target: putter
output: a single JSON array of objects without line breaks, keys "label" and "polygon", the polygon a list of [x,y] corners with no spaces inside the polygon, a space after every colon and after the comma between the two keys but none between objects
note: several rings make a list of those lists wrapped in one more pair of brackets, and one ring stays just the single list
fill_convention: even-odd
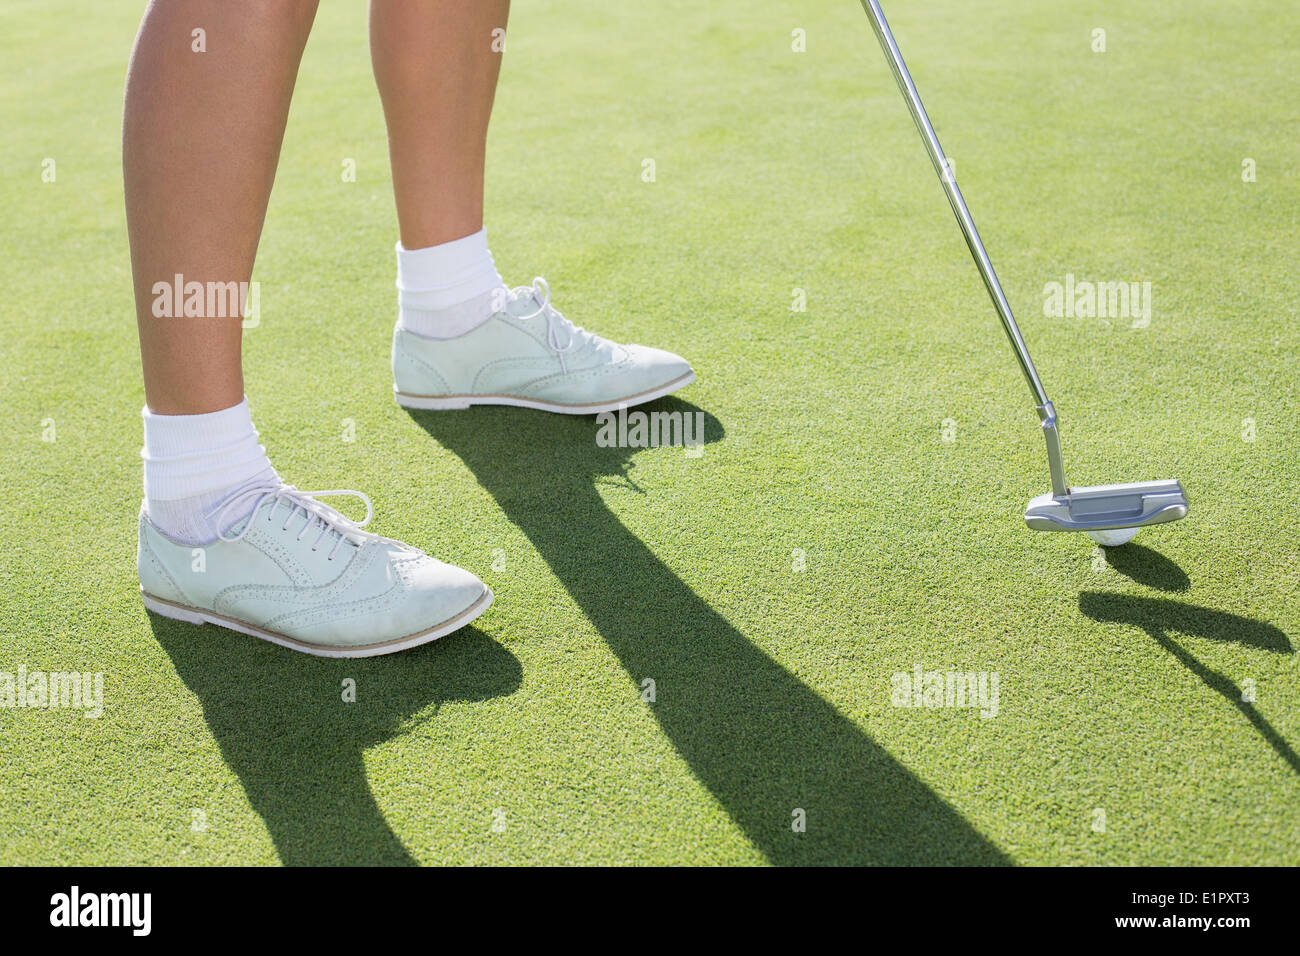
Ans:
[{"label": "putter", "polygon": [[1039,530],[1099,532],[1111,529],[1132,529],[1177,520],[1187,515],[1189,504],[1178,480],[1157,481],[1070,488],[1066,480],[1059,439],[1057,412],[1047,395],[966,204],[879,3],[875,0],[861,0],[937,173],[962,232],[1030,388],[1046,443],[1052,490],[1029,501],[1024,515],[1027,526]]}]

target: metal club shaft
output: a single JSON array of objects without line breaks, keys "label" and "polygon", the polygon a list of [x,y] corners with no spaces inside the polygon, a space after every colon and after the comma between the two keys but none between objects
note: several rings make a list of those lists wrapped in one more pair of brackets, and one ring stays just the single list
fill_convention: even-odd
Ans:
[{"label": "metal club shaft", "polygon": [[1047,446],[1053,493],[1059,496],[1068,496],[1069,488],[1065,478],[1055,410],[1042,384],[1030,354],[965,201],[878,0],[861,0],[911,114],[983,281],[990,296],[1034,398]]},{"label": "metal club shaft", "polygon": [[893,35],[877,0],[861,0],[887,58],[959,224],[966,242],[1017,356],[1024,376],[1033,393],[1037,407],[1047,405],[1049,401],[991,262],[958,185],[948,166],[946,157]]}]

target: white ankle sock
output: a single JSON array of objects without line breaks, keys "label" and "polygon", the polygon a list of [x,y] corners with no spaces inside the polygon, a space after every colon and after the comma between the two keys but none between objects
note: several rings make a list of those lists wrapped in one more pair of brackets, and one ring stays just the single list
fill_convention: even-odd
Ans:
[{"label": "white ankle sock", "polygon": [[240,404],[216,412],[193,415],[159,415],[146,408],[142,412],[145,440],[141,455],[144,460],[145,511],[152,523],[172,538],[193,545],[209,544],[248,514],[225,514],[222,528],[217,528],[217,507],[236,490],[258,484],[280,484],[280,480],[259,443],[246,398]]},{"label": "white ankle sock", "polygon": [[497,292],[503,285],[488,248],[485,228],[474,234],[442,244],[408,251],[399,242],[396,247],[398,264],[397,285],[399,292],[399,327],[423,337],[439,339],[452,338],[466,333],[486,321],[500,304]]}]

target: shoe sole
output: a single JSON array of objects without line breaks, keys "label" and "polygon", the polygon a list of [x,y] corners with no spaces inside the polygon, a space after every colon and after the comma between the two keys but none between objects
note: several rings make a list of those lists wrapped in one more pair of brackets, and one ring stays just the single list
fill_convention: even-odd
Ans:
[{"label": "shoe sole", "polygon": [[584,415],[615,411],[620,408],[644,403],[669,394],[695,381],[697,375],[692,371],[673,381],[650,390],[607,402],[580,404],[559,403],[499,394],[472,395],[430,396],[413,395],[394,390],[395,400],[402,407],[421,410],[463,410],[475,405],[505,405],[573,415]]},{"label": "shoe sole", "polygon": [[483,595],[465,611],[427,630],[401,638],[366,645],[336,646],[309,643],[212,612],[161,599],[141,590],[143,602],[146,609],[166,618],[201,625],[209,623],[291,649],[316,656],[332,658],[359,658],[385,655],[413,648],[433,641],[469,624],[490,607],[494,598],[493,591],[485,586]]}]

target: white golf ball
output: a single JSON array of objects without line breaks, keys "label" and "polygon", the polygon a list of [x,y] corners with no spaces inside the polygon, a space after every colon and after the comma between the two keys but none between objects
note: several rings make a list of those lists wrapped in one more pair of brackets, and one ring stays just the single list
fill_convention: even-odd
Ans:
[{"label": "white golf ball", "polygon": [[1096,543],[1104,547],[1119,547],[1131,541],[1138,532],[1139,528],[1122,528],[1118,529],[1107,529],[1087,532],[1088,536]]}]

